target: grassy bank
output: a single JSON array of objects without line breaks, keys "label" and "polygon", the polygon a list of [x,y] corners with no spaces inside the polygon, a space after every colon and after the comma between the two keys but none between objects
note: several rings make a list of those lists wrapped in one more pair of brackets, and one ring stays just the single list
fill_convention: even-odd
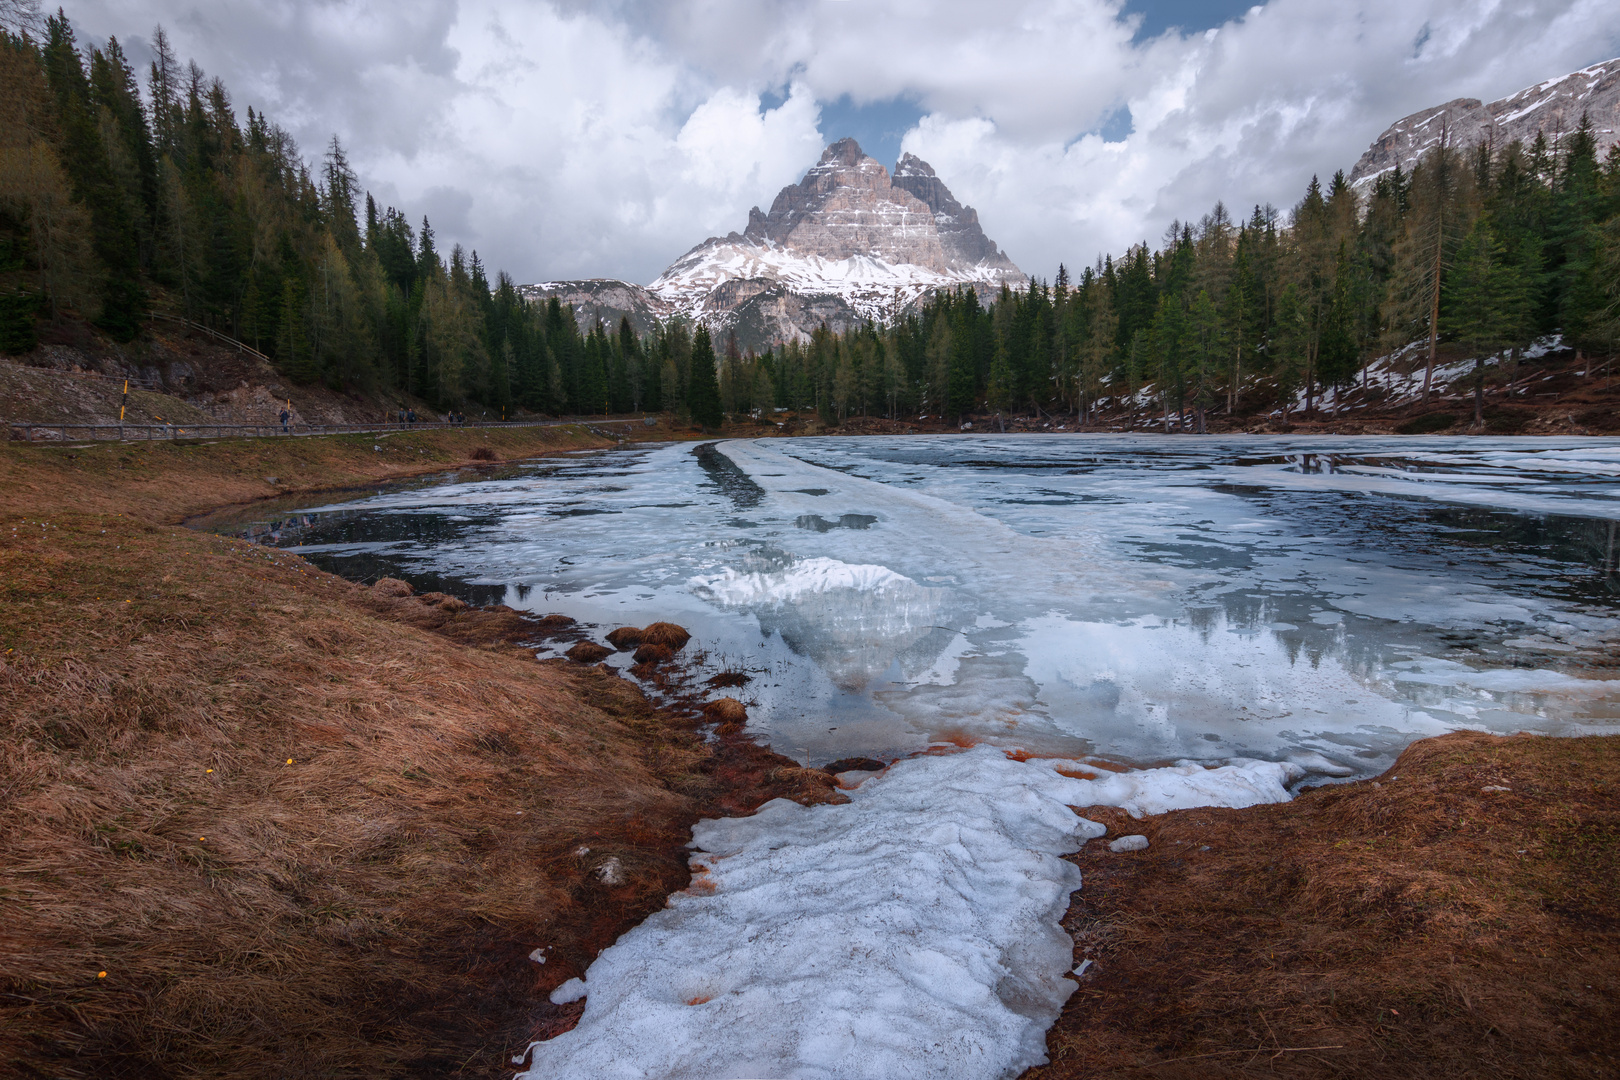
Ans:
[{"label": "grassy bank", "polygon": [[538,661],[516,643],[560,630],[502,610],[473,611],[448,598],[397,597],[325,574],[296,557],[167,524],[209,507],[286,490],[361,483],[456,464],[481,445],[506,458],[594,444],[583,432],[535,429],[131,447],[3,447],[0,456],[0,725],[0,1058],[26,1076],[508,1076],[508,1054],[569,1018],[544,996],[688,879],[682,846],[697,816],[742,811],[777,793],[820,798],[826,785],[765,751],[703,741],[693,716],[653,709],[631,684],[593,667]]},{"label": "grassy bank", "polygon": [[63,512],[126,514],[151,523],[175,523],[206,510],[300,491],[347,487],[496,460],[517,460],[538,455],[609,446],[615,444],[580,424],[548,427],[406,431],[337,436],[69,444],[0,442],[0,515]]},{"label": "grassy bank", "polygon": [[1291,803],[1236,810],[1179,811],[1135,822],[1108,807],[1081,810],[1118,833],[1148,835],[1148,851],[1113,855],[1101,839],[1073,858],[1086,875],[1065,922],[1076,938],[1076,962],[1094,961],[1048,1039],[1053,1065],[1030,1073],[1032,1080],[1089,1077],[1412,1077],[1591,1078],[1620,1076],[1620,900],[1620,736],[1567,739],[1463,733],[1415,743],[1379,780],[1311,791]]}]

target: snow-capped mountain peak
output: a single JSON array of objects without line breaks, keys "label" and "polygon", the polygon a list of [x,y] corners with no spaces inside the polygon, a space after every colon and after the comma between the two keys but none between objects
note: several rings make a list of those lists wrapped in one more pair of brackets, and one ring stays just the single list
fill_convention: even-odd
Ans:
[{"label": "snow-capped mountain peak", "polygon": [[[824,323],[836,331],[866,320],[889,323],[921,298],[937,290],[966,285],[989,294],[1005,284],[1022,285],[1029,280],[982,231],[975,211],[958,203],[927,163],[906,153],[892,174],[847,137],[828,146],[800,182],[781,189],[767,213],[753,207],[744,231],[705,240],[681,256],[644,291],[645,300],[633,305],[644,315],[685,315],[718,329],[735,330],[745,345],[763,346],[791,338],[803,339]],[[609,295],[617,299],[626,287],[622,282],[558,283],[525,288],[530,295],[552,296],[598,309]]]}]

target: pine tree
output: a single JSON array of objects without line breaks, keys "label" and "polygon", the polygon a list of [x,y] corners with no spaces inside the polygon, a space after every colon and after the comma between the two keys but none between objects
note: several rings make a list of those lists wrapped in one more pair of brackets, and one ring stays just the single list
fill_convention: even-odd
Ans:
[{"label": "pine tree", "polygon": [[1296,284],[1289,283],[1279,296],[1274,331],[1267,344],[1272,360],[1272,373],[1278,395],[1281,401],[1284,421],[1287,421],[1298,391],[1304,380],[1309,331],[1307,313],[1303,310]]},{"label": "pine tree", "polygon": [[718,429],[724,421],[716,374],[716,360],[708,329],[700,326],[692,339],[689,381],[687,392],[687,404],[694,422],[710,430]]},{"label": "pine tree", "polygon": [[1477,222],[1457,252],[1455,269],[1447,278],[1442,321],[1443,330],[1475,353],[1475,425],[1482,424],[1484,363],[1487,356],[1528,337],[1531,312],[1531,295],[1524,278],[1504,257],[1504,249],[1486,221]]},{"label": "pine tree", "polygon": [[145,309],[145,292],[139,278],[138,242],[127,196],[118,187],[91,98],[90,85],[79,56],[71,27],[61,14],[47,19],[47,40],[43,49],[46,74],[55,100],[57,125],[61,135],[61,160],[77,200],[89,211],[91,246],[101,266],[97,322],[115,341],[133,340]]},{"label": "pine tree", "polygon": [[1189,313],[1189,366],[1188,378],[1190,395],[1194,409],[1197,434],[1206,433],[1206,412],[1217,400],[1216,373],[1222,368],[1226,353],[1225,335],[1215,303],[1206,290],[1199,290]]}]

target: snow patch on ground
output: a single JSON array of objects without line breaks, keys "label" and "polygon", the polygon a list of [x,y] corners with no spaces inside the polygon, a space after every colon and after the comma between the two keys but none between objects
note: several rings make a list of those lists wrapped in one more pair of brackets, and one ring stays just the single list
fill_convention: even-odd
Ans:
[{"label": "snow patch on ground", "polygon": [[774,1077],[797,1080],[1012,1077],[1045,1060],[1045,1033],[1071,992],[1072,941],[1058,925],[1081,873],[1061,857],[1105,831],[1068,808],[1109,803],[1139,813],[1205,805],[1242,806],[1289,799],[1285,783],[1305,774],[1297,764],[1245,761],[1210,770],[1194,764],[1086,779],[1063,775],[1085,767],[1055,760],[1012,761],[995,748],[981,747],[967,752],[903,760],[851,792],[848,805],[807,807],[777,799],[751,817],[703,821],[694,828],[693,885],[600,955],[585,975],[586,1007],[576,1030],[532,1046],[527,1080]]}]

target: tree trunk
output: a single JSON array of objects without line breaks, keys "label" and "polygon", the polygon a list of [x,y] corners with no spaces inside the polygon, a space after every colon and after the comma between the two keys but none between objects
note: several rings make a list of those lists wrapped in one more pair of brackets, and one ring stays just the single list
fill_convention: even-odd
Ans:
[{"label": "tree trunk", "polygon": [[1474,398],[1474,429],[1479,430],[1483,428],[1483,391],[1484,357],[1476,357],[1476,384]]},{"label": "tree trunk", "polygon": [[1423,403],[1427,405],[1430,395],[1433,370],[1436,363],[1443,248],[1443,218],[1437,218],[1430,311],[1430,326],[1424,382]]},{"label": "tree trunk", "polygon": [[1315,347],[1310,345],[1307,350],[1305,378],[1306,399],[1304,413],[1307,418],[1312,414],[1314,407],[1314,388],[1316,360],[1314,355]]}]

